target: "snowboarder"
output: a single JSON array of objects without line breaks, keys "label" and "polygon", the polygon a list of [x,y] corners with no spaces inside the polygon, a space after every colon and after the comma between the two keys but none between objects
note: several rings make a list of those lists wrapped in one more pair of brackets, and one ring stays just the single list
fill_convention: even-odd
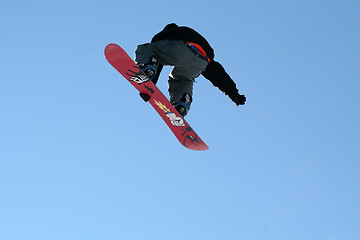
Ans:
[{"label": "snowboarder", "polygon": [[[169,76],[168,84],[169,86],[169,101],[182,116],[186,116],[190,108],[192,102],[193,90],[193,84],[196,78],[201,74],[207,79],[216,87],[227,95],[237,106],[245,104],[246,99],[245,95],[240,95],[235,83],[226,72],[222,65],[214,60],[214,51],[205,38],[197,32],[189,27],[181,26],[172,23],[167,25],[164,29],[153,37],[150,43],[143,44],[138,46],[135,52],[135,62],[156,85],[161,71],[164,65],[174,66]],[[147,96],[140,94],[145,101],[148,100]]]}]

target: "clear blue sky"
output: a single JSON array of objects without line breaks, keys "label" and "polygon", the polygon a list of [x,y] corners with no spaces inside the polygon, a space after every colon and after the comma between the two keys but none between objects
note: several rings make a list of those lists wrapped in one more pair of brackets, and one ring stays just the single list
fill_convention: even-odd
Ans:
[{"label": "clear blue sky", "polygon": [[[144,1],[6,1],[0,8],[0,84],[0,240],[96,240],[101,239],[150,240],[241,240],[360,240],[360,234],[360,96],[360,2],[355,0],[251,1]],[[197,79],[193,104],[187,120],[210,147],[207,152],[193,152],[182,147],[153,109],[139,98],[136,90],[106,62],[102,51],[108,43],[114,42],[120,45],[132,56],[137,45],[149,40],[169,22],[193,27],[209,40],[215,50],[216,60],[222,63],[248,101],[245,106],[238,107],[202,76]],[[158,85],[163,92],[167,94],[167,73],[171,70],[166,67]]]}]

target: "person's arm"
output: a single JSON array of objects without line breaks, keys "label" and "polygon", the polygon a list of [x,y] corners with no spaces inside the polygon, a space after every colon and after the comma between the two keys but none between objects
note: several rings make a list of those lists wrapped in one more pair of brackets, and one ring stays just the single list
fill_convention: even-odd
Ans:
[{"label": "person's arm", "polygon": [[245,104],[246,99],[244,95],[240,95],[235,83],[231,78],[226,72],[224,68],[220,63],[213,60],[208,64],[208,65],[206,69],[202,74],[205,78],[209,80],[212,84],[229,97],[237,106]]}]

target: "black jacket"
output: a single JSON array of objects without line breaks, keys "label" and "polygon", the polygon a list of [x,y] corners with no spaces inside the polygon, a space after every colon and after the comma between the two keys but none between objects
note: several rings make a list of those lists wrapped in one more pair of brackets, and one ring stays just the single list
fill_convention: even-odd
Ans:
[{"label": "black jacket", "polygon": [[205,78],[209,80],[214,86],[218,88],[227,95],[230,96],[239,92],[234,82],[226,72],[222,65],[214,60],[214,51],[210,45],[204,37],[194,30],[188,27],[180,26],[182,27],[177,26],[174,22],[166,26],[163,30],[154,36],[151,42],[156,42],[162,40],[181,40],[187,42],[192,42],[197,44],[201,46],[205,52],[210,61],[206,69],[202,74]]}]

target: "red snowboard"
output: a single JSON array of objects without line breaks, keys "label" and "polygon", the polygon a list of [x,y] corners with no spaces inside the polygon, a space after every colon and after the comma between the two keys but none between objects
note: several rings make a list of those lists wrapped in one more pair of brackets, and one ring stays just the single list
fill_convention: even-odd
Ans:
[{"label": "red snowboard", "polygon": [[108,62],[122,75],[141,93],[147,93],[150,97],[149,102],[162,118],[182,145],[189,149],[196,150],[207,150],[208,147],[200,138],[185,120],[181,116],[168,100],[154,84],[138,67],[125,51],[119,46],[115,44],[108,44],[105,49],[105,56]]}]

